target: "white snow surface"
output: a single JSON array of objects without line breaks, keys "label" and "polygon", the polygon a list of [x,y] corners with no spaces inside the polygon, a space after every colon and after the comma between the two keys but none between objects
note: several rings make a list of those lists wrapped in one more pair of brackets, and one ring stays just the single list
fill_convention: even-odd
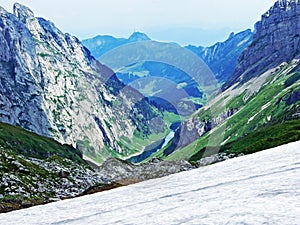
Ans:
[{"label": "white snow surface", "polygon": [[21,225],[30,224],[74,224],[83,225],[88,224],[92,225],[97,224],[273,224],[295,224],[300,225],[300,141],[250,155],[233,159],[209,166],[173,175],[99,193],[62,201],[3,214],[0,214],[0,224],[6,225],[15,224]]}]

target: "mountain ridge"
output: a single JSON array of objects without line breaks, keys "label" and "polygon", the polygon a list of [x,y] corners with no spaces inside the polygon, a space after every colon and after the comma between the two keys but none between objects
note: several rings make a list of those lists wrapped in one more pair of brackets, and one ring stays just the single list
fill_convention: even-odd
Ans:
[{"label": "mountain ridge", "polygon": [[42,18],[36,18],[31,10],[27,7],[16,3],[14,7],[14,16],[1,8],[0,27],[2,28],[0,33],[1,49],[0,58],[1,78],[0,103],[1,107],[0,116],[0,121],[16,125],[46,136],[54,138],[62,143],[68,143],[81,150],[90,157],[100,161],[111,156],[129,155],[136,151],[140,151],[143,146],[136,146],[135,142],[128,142],[123,137],[125,136],[135,140],[145,139],[152,134],[162,133],[165,128],[160,115],[156,111],[139,92],[129,87],[125,87],[117,78],[114,72],[94,59],[87,48],[83,46],[77,38],[61,32],[53,23]]},{"label": "mountain ridge", "polygon": [[262,15],[261,20],[255,24],[256,31],[254,35],[254,40],[250,47],[242,53],[239,59],[239,64],[235,70],[231,78],[223,88],[225,89],[238,82],[242,84],[258,74],[278,65],[283,62],[288,62],[294,59],[300,59],[300,36],[299,21],[296,20],[300,15],[300,2],[297,0],[282,0],[276,2],[266,13]]},{"label": "mountain ridge", "polygon": [[[95,57],[99,56],[99,61],[115,70],[117,76],[125,85],[129,85],[143,93],[151,102],[160,109],[175,113],[182,115],[190,115],[200,108],[205,105],[211,93],[219,88],[219,86],[228,80],[235,67],[239,55],[250,43],[252,39],[252,32],[249,30],[236,34],[232,33],[225,42],[220,42],[210,47],[192,46],[181,47],[175,43],[169,43],[157,42],[149,39],[146,34],[137,32],[131,35],[130,39],[117,39],[113,37],[100,36],[82,41]],[[205,85],[195,76],[194,72],[188,73],[194,70],[202,71],[197,66],[200,62],[209,68],[212,75],[209,80],[214,80],[216,85]],[[165,62],[162,57],[151,57],[152,52],[156,55],[164,55],[169,59]],[[177,65],[186,64],[186,67],[197,67],[189,70],[184,70]],[[181,59],[182,62],[177,64],[179,55],[189,55],[189,59],[186,57]],[[122,57],[128,59],[136,59],[129,62],[125,60],[122,61]],[[131,39],[132,36],[143,36],[135,40]],[[198,77],[205,77],[205,72]],[[119,64],[113,62],[128,62]],[[136,51],[137,57],[132,53]],[[147,53],[144,49],[149,49]],[[176,51],[174,46],[177,46]],[[185,58],[186,62],[183,62]]]},{"label": "mountain ridge", "polygon": [[152,40],[144,33],[135,31],[127,38],[117,38],[113,36],[109,35],[98,35],[92,38],[82,40],[83,45],[88,46],[88,48],[92,53],[95,58],[99,59],[102,55],[111,50],[125,44],[128,44],[140,41],[145,41]]},{"label": "mountain ridge", "polygon": [[223,42],[218,42],[212,46],[206,47],[199,46],[199,47],[194,46],[190,45],[186,46],[186,48],[194,52],[207,63],[215,75],[217,80],[221,82],[226,82],[231,76],[237,64],[238,58],[244,49],[248,47],[252,43],[253,35],[252,30],[248,29],[235,34],[232,32],[227,39]]},{"label": "mountain ridge", "polygon": [[[244,31],[239,32],[235,34],[232,32],[226,40],[222,42],[218,42],[208,47],[189,45],[185,46],[186,49],[190,50],[199,56],[212,70],[215,73],[216,79],[222,82],[226,82],[232,74],[234,69],[237,62],[237,59],[243,50],[251,43],[253,34],[249,28]],[[144,33],[138,32],[134,32],[128,39],[124,38],[116,38],[112,36],[108,35],[99,35],[95,37],[90,39],[86,39],[82,41],[85,46],[90,50],[95,57],[101,60],[101,56],[110,51],[114,49],[123,45],[129,44],[133,42],[143,41],[147,41],[152,40]],[[134,36],[138,34],[144,38],[135,40],[130,37]],[[109,39],[108,43],[105,42]],[[229,58],[230,60],[225,61]]]}]

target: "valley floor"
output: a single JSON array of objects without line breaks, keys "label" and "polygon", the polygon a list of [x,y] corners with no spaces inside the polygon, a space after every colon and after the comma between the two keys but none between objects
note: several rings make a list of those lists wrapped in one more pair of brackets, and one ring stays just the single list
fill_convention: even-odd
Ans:
[{"label": "valley floor", "polygon": [[34,207],[4,214],[0,214],[0,224],[81,224],[206,224],[300,224],[300,142],[296,142],[250,155],[233,159],[209,166],[169,176],[115,189],[109,191]]}]

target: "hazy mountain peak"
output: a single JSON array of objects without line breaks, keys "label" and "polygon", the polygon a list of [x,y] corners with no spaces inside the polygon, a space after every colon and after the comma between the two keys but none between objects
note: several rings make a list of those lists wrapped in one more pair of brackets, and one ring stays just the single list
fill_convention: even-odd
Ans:
[{"label": "hazy mountain peak", "polygon": [[22,22],[25,23],[27,18],[34,18],[34,13],[27,7],[18,3],[15,3],[13,7],[13,11],[15,16]]},{"label": "hazy mountain peak", "polygon": [[226,41],[227,41],[237,36],[243,35],[252,34],[252,33],[251,29],[247,29],[242,31],[236,32],[231,32],[228,37]]},{"label": "hazy mountain peak", "polygon": [[129,38],[128,40],[133,41],[143,41],[152,40],[144,33],[138,32],[134,32]]},{"label": "hazy mountain peak", "polygon": [[82,42],[92,53],[95,58],[99,58],[100,57],[105,53],[109,52],[109,51],[122,45],[141,41],[147,41],[151,40],[146,34],[139,32],[134,32],[128,39],[124,38],[118,38],[108,35],[99,35],[91,39],[87,39],[82,41]]},{"label": "hazy mountain peak", "polygon": [[290,9],[290,5],[293,4],[297,4],[300,2],[297,0],[279,0],[275,3],[274,8],[278,8],[279,7],[286,10]]},{"label": "hazy mountain peak", "polygon": [[235,33],[233,32],[231,32],[228,38],[229,39],[233,38],[235,35]]}]

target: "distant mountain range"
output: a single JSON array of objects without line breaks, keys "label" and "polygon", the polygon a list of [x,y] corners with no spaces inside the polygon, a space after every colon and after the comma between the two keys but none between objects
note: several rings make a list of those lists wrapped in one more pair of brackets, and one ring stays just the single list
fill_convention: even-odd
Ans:
[{"label": "distant mountain range", "polygon": [[190,45],[185,48],[189,49],[195,53],[208,65],[215,75],[217,80],[221,83],[226,82],[231,76],[238,62],[238,58],[243,51],[252,43],[253,35],[252,31],[249,29],[242,32],[236,34],[232,33],[225,42],[219,42],[212,46],[208,47],[198,47]]},{"label": "distant mountain range", "polygon": [[[219,81],[223,82],[227,81],[232,74],[235,67],[237,63],[237,59],[244,49],[250,45],[252,41],[253,35],[252,31],[249,29],[235,34],[232,32],[225,42],[219,42],[209,47],[196,46],[192,45],[187,45],[186,48],[192,51],[198,55],[211,69],[214,73]],[[84,40],[82,42],[91,52],[94,57],[101,60],[101,56],[110,51],[114,49],[123,45],[129,44],[140,41],[147,41],[151,40],[146,34],[138,32],[134,32],[128,39],[124,38],[116,38],[112,36],[104,35],[99,35],[93,38]]]},{"label": "distant mountain range", "polygon": [[88,47],[94,57],[97,58],[101,57],[104,54],[115,48],[125,44],[128,44],[133,43],[139,41],[146,41],[151,39],[146,35],[146,34],[138,32],[134,32],[128,39],[124,38],[116,38],[112,36],[106,35],[99,35],[91,39],[87,39],[82,41],[83,44]]},{"label": "distant mountain range", "polygon": [[174,42],[178,43],[183,46],[189,45],[202,46],[208,47],[213,45],[218,42],[223,42],[227,39],[229,34],[233,31],[233,28],[218,28],[214,27],[206,28],[199,27],[177,26],[172,27],[166,27],[156,28],[145,32],[151,37],[151,39],[160,41],[165,42]]},{"label": "distant mountain range", "polygon": [[[153,61],[141,60],[136,63],[125,65],[120,68],[115,68],[111,61],[115,62],[122,56],[120,51],[117,50],[127,45],[126,51],[123,52],[123,57],[127,57],[134,47],[134,51],[139,47],[133,43],[151,41],[149,37],[145,34],[138,32],[133,33],[128,39],[109,36],[97,36],[91,39],[83,40],[83,43],[99,61],[115,70],[117,76],[125,85],[129,85],[138,90],[143,94],[148,97],[151,102],[159,108],[176,113],[181,112],[180,115],[188,115],[193,113],[204,105],[212,92],[216,90],[221,84],[227,81],[233,72],[239,56],[244,49],[251,43],[253,34],[249,29],[245,31],[237,34],[232,33],[226,41],[222,43],[218,43],[210,47],[197,47],[191,45],[184,47],[192,52],[188,53],[190,54],[194,53],[199,57],[199,61],[204,62],[211,70],[214,75],[214,78],[217,85],[209,87],[197,82],[197,79],[174,65],[158,61]],[[164,49],[165,54],[173,51],[173,47],[172,43],[160,43],[160,49]],[[114,58],[107,62],[107,54],[111,54]],[[181,50],[175,54],[188,54]],[[186,61],[185,64],[192,64],[192,62]],[[175,84],[167,85],[168,81]],[[141,49],[146,46],[140,46]]]}]

